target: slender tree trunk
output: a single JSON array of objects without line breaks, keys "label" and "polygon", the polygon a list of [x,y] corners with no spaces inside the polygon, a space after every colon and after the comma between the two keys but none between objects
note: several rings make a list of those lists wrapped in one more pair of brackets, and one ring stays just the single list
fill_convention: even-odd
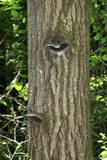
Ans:
[{"label": "slender tree trunk", "polygon": [[[28,121],[28,148],[29,156],[30,160],[92,160],[92,155],[90,151],[90,123],[89,90],[89,0],[42,0],[28,0],[28,57],[29,79],[29,92],[28,111],[28,115],[36,114],[36,123],[32,122],[32,119]],[[52,37],[59,32],[70,42],[70,46],[66,52],[62,54],[58,60],[57,59],[47,46],[51,40]]]}]

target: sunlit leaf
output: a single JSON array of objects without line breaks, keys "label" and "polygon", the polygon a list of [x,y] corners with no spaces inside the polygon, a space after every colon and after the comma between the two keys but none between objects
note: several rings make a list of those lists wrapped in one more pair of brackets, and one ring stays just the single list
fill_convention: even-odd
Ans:
[{"label": "sunlit leaf", "polygon": [[14,88],[14,84],[10,84],[10,85],[6,87],[6,91],[10,90],[10,89]]},{"label": "sunlit leaf", "polygon": [[97,33],[95,37],[94,35],[94,38],[96,41],[100,39],[101,37],[100,33],[98,33],[98,35]]},{"label": "sunlit leaf", "polygon": [[0,103],[6,106],[7,106],[7,103],[5,101],[1,100],[0,99]]},{"label": "sunlit leaf", "polygon": [[103,44],[107,41],[106,38],[106,37],[102,38],[101,39],[101,44]]},{"label": "sunlit leaf", "polygon": [[102,56],[102,60],[107,61],[107,54],[105,54]]},{"label": "sunlit leaf", "polygon": [[16,82],[14,86],[17,91],[20,91],[22,88],[22,84],[17,82],[17,84]]},{"label": "sunlit leaf", "polygon": [[12,9],[11,8],[11,13],[14,19],[16,19],[18,16],[18,12],[16,10]]}]

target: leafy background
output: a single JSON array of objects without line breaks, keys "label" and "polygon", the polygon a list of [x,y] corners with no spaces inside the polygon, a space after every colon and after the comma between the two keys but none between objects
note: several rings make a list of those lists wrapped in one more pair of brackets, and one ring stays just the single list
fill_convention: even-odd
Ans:
[{"label": "leafy background", "polygon": [[[26,132],[27,128],[26,112],[26,108],[28,97],[28,92],[27,94],[28,86],[28,77],[27,70],[28,72],[27,63],[27,4],[26,0],[0,0],[0,127],[0,160],[22,160],[26,159],[27,155],[27,136]],[[93,149],[93,153],[95,160],[102,158],[107,157],[107,0],[91,0],[90,11],[90,43],[91,47],[90,56],[90,86],[91,108],[92,135]]]}]

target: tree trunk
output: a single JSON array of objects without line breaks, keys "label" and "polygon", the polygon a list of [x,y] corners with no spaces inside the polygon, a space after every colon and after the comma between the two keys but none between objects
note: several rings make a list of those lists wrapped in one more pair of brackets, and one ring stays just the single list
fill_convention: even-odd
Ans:
[{"label": "tree trunk", "polygon": [[[92,155],[90,151],[91,146],[90,141],[90,122],[89,91],[89,0],[72,0],[74,1],[66,0],[42,0],[28,0],[28,57],[29,79],[29,89],[28,112],[28,151],[30,160],[92,160]],[[54,48],[53,46],[49,47],[51,40],[54,35],[58,35],[58,33],[63,36],[67,40],[69,47],[58,59],[56,53],[51,53],[50,48]],[[62,47],[66,44],[65,43],[61,43]]]}]

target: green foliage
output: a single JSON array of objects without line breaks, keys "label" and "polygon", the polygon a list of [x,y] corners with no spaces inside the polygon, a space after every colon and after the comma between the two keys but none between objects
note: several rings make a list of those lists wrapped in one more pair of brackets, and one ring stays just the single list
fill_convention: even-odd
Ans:
[{"label": "green foliage", "polygon": [[[91,0],[91,7],[90,12],[91,18],[90,16],[91,21],[91,25],[90,30],[91,30],[90,34],[91,38],[91,48],[90,67],[90,75],[91,75],[90,79],[90,83],[91,103],[91,117],[93,133],[93,150],[94,156],[96,160],[102,155],[102,146],[106,144],[102,144],[98,142],[103,139],[100,137],[101,133],[104,133],[106,137],[107,133],[107,129],[106,131],[107,125],[107,100],[107,55],[107,30],[107,14],[106,10],[107,6],[107,2],[106,0],[100,1],[102,0]],[[106,151],[105,149],[104,152]]]},{"label": "green foliage", "polygon": [[1,49],[0,54],[3,53],[0,56],[0,62],[2,62],[1,68],[3,67],[6,74],[3,76],[4,74],[4,73],[1,69],[1,78],[2,76],[4,77],[0,80],[0,127],[0,159],[7,160],[23,160],[26,156],[27,158],[27,147],[26,142],[27,144],[26,131],[26,108],[28,96],[27,89],[28,91],[27,76],[27,23],[26,0],[0,0],[0,27],[1,25],[0,32],[1,30],[0,37],[0,41]]},{"label": "green foliage", "polygon": [[7,103],[3,100],[0,99],[0,103],[7,106]]},{"label": "green foliage", "polygon": [[101,144],[101,147],[102,151],[99,156],[101,158],[99,159],[106,158],[107,156],[107,136],[105,134],[101,133],[100,134],[101,138],[102,139],[97,142]]},{"label": "green foliage", "polygon": [[[0,136],[1,141],[0,142],[0,151],[2,151],[0,154],[2,155],[1,158],[2,159],[12,159],[20,160],[26,157],[27,157],[27,150],[26,145],[27,141],[26,136],[26,116],[26,104],[28,96],[27,92],[28,86],[26,82],[22,89],[22,85],[19,84],[21,83],[16,83],[16,85],[14,89],[17,91],[17,95],[16,96],[12,96],[10,93],[12,92],[13,88],[14,87],[9,88],[8,92],[7,91],[3,98],[7,96],[7,92],[8,94],[9,93],[8,97],[6,98],[7,100],[6,104],[8,108],[8,114],[0,114],[0,118],[4,121],[3,122],[1,126],[0,133],[1,133]],[[4,100],[3,102],[5,102]],[[10,107],[9,105],[10,103]]]}]

